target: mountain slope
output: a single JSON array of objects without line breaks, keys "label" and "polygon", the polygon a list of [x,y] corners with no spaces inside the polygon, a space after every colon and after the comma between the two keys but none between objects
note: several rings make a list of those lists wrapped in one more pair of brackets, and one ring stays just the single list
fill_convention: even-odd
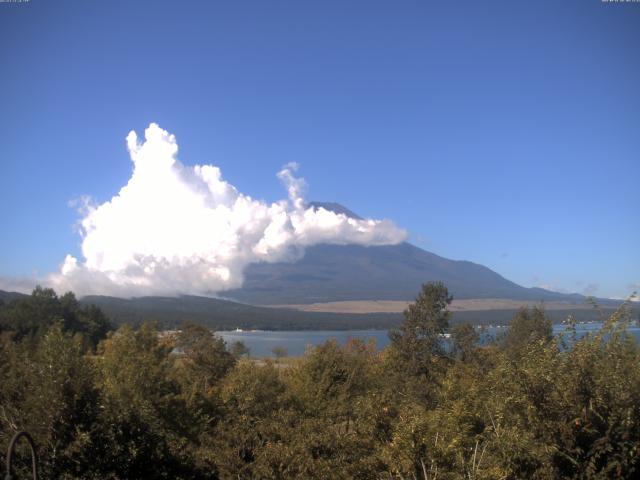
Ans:
[{"label": "mountain slope", "polygon": [[[405,242],[398,245],[369,247],[354,245],[318,245],[307,248],[304,257],[295,263],[252,264],[245,271],[245,281],[242,288],[220,293],[227,298],[256,305],[301,304],[351,300],[413,300],[420,289],[422,283],[430,281],[443,281],[457,299],[479,298],[498,298],[537,301],[550,300],[582,301],[581,295],[567,295],[536,288],[525,288],[508,280],[486,267],[472,262],[449,260]],[[356,218],[360,218],[347,208],[335,203],[312,202],[310,206],[327,209]]]},{"label": "mountain slope", "polygon": [[11,301],[16,299],[25,298],[27,295],[17,292],[12,292],[0,290],[0,303],[4,302],[7,303]]},{"label": "mountain slope", "polygon": [[579,300],[580,296],[566,295],[539,289],[524,288],[508,280],[486,267],[471,262],[449,260],[406,243],[393,246],[319,245],[308,248],[304,257],[295,263],[253,264],[246,269],[244,287],[222,293],[225,297],[251,304],[275,305],[280,304],[325,302],[349,300],[413,300],[420,289],[421,284],[430,281],[443,281],[455,298],[500,298],[524,300]]}]

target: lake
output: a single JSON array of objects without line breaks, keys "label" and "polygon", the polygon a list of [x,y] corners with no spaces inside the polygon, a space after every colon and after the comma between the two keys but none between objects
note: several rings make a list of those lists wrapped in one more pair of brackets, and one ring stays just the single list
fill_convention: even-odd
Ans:
[{"label": "lake", "polygon": [[[271,357],[273,348],[277,346],[284,347],[290,356],[301,356],[308,347],[321,344],[331,339],[335,339],[339,344],[344,345],[351,339],[374,340],[378,349],[384,349],[389,343],[388,330],[353,330],[349,331],[225,331],[215,332],[230,345],[237,341],[242,341],[250,350],[251,357]],[[590,323],[586,324],[578,324],[576,327],[579,338],[588,333],[595,333],[602,327],[602,323]],[[487,327],[481,339],[485,342],[489,339],[506,332],[506,327]],[[628,327],[628,332],[632,334],[640,341],[640,326]],[[558,324],[553,326],[554,334],[560,334],[566,329],[565,325]]]}]

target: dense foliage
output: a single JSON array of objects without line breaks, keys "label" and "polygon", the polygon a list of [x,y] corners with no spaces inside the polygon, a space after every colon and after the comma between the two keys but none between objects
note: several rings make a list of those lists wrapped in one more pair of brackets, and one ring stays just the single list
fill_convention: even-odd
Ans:
[{"label": "dense foliage", "polygon": [[[478,348],[476,330],[463,324],[449,330],[449,294],[443,284],[427,284],[405,315],[405,322],[391,333],[391,346],[378,353],[373,345],[354,340],[343,348],[333,341],[309,350],[303,358],[291,359],[279,354],[277,362],[247,358],[243,348],[231,349],[204,327],[188,323],[175,335],[161,335],[151,323],[136,329],[124,326],[107,334],[108,324],[98,309],[78,308],[72,296],[39,289],[30,297],[0,305],[0,451],[4,451],[13,432],[24,429],[32,433],[39,447],[43,478],[60,479],[208,478],[445,479],[638,478],[640,465],[640,347],[624,330],[629,317],[624,307],[608,318],[601,332],[581,338],[552,338],[550,321],[540,308],[519,311],[508,334],[491,345]],[[451,332],[451,348],[442,348],[441,334]]]}]

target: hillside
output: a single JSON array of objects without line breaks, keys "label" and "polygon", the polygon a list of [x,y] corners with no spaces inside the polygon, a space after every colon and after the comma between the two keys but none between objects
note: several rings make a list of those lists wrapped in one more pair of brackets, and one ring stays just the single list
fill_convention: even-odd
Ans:
[{"label": "hillside", "polygon": [[8,302],[12,300],[22,298],[26,296],[26,295],[21,293],[15,292],[11,292],[0,290],[0,303],[4,302]]},{"label": "hillside", "polygon": [[362,314],[311,312],[303,312],[290,309],[282,309],[259,307],[213,298],[193,296],[167,297],[144,297],[129,299],[101,296],[87,296],[82,299],[82,303],[98,305],[116,324],[128,323],[139,324],[148,320],[158,321],[165,328],[177,327],[182,321],[190,321],[206,325],[217,330],[229,330],[237,328],[248,329],[291,330],[332,330],[381,328],[385,329],[400,324],[402,314],[376,313]]},{"label": "hillside", "polygon": [[242,288],[221,293],[227,298],[247,303],[266,305],[312,303],[354,300],[412,300],[420,289],[422,283],[430,281],[443,281],[456,299],[497,298],[534,301],[551,300],[580,302],[584,299],[579,295],[567,295],[536,288],[526,288],[508,280],[486,267],[467,261],[450,260],[406,243],[397,245],[368,247],[355,245],[319,245],[308,248],[303,258],[295,263],[252,264],[245,271],[245,281]]},{"label": "hillside", "polygon": [[[126,299],[104,296],[89,296],[81,299],[81,304],[93,304],[101,308],[116,326],[127,323],[137,325],[147,321],[157,321],[162,328],[173,328],[178,326],[184,321],[196,322],[217,330],[231,330],[236,328],[274,330],[340,330],[387,329],[399,325],[402,320],[402,314],[397,312],[369,313],[304,311],[288,308],[274,308],[253,306],[214,298],[193,296],[167,297],[145,297]],[[452,304],[452,323],[465,322],[476,324],[507,324],[516,313],[517,308],[503,308],[468,310],[459,310]],[[570,314],[574,315],[578,321],[588,321],[599,320],[599,312],[580,305],[568,305],[564,308],[560,305],[546,311],[554,323],[563,321]],[[0,291],[0,306],[3,298],[9,301],[27,297],[24,294]],[[606,304],[602,309],[608,314],[612,313],[612,306]],[[637,318],[640,314],[639,308],[634,306],[633,317]]]},{"label": "hillside", "polygon": [[[245,280],[242,288],[221,292],[225,298],[255,305],[305,304],[357,300],[381,300],[412,301],[424,282],[443,281],[456,299],[510,299],[532,301],[551,301],[584,302],[584,297],[553,292],[538,288],[525,288],[503,277],[485,266],[468,261],[447,259],[405,242],[398,245],[380,246],[338,245],[318,245],[307,248],[304,257],[295,263],[265,263],[251,264],[245,271]],[[342,205],[331,202],[311,202],[310,206],[329,210],[355,218],[362,218]]]}]

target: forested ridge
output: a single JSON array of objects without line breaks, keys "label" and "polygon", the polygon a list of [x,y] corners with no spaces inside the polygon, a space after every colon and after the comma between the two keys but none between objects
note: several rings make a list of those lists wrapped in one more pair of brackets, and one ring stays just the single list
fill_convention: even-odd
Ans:
[{"label": "forested ridge", "polygon": [[[177,335],[159,335],[156,324],[146,323],[137,328],[126,325],[115,328],[99,308],[80,304],[70,292],[59,297],[52,290],[37,288],[30,297],[0,301],[0,452],[4,452],[11,437],[18,429],[31,432],[39,448],[42,479],[126,479],[149,478],[293,479],[304,478],[337,479],[472,479],[637,478],[640,461],[640,349],[635,339],[624,331],[631,317],[626,304],[607,317],[599,333],[566,341],[552,337],[551,321],[540,307],[517,312],[506,335],[489,346],[477,347],[477,331],[467,323],[450,326],[450,295],[442,283],[428,283],[405,313],[402,324],[390,332],[391,345],[378,353],[373,345],[354,340],[343,347],[331,341],[308,351],[303,357],[286,361],[255,361],[238,349],[233,350],[204,326],[185,323]],[[444,350],[440,337],[450,332],[453,348]]]},{"label": "forested ridge", "polygon": [[[277,308],[251,305],[215,298],[183,295],[174,297],[152,297],[122,298],[103,296],[88,296],[78,299],[80,307],[95,305],[107,316],[115,327],[125,324],[137,327],[148,321],[156,321],[159,329],[176,329],[185,321],[194,322],[218,331],[233,330],[237,328],[248,330],[353,330],[376,329],[385,330],[398,327],[403,319],[402,313],[335,313],[302,311],[289,308]],[[475,325],[507,325],[518,310],[514,309],[472,310],[453,311],[449,322],[451,326],[460,323],[471,323]],[[600,313],[577,304],[561,310],[556,309],[546,310],[546,315],[555,323],[561,323],[571,314],[580,322],[600,321]],[[621,302],[599,299],[602,310],[609,314],[613,313]],[[0,291],[0,301],[6,303],[14,299],[25,299],[29,295]],[[640,308],[636,306],[632,310],[632,316],[640,319]]]}]

